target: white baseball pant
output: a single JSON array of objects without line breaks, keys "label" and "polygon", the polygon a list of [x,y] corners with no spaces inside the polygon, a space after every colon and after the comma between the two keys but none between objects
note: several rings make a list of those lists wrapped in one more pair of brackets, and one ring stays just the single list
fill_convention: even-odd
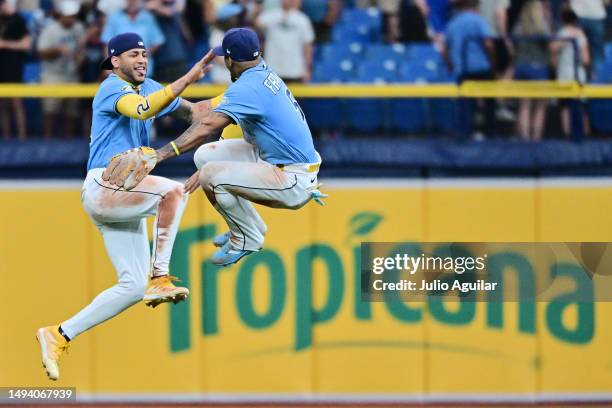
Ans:
[{"label": "white baseball pant", "polygon": [[316,163],[294,164],[281,168],[265,161],[259,157],[256,147],[241,139],[228,139],[203,145],[195,152],[194,161],[200,172],[200,183],[208,199],[225,220],[231,232],[230,239],[232,248],[238,250],[258,251],[262,248],[267,227],[251,203],[252,202],[274,208],[299,209],[311,199],[310,193],[317,187],[317,177],[320,160]]},{"label": "white baseball pant", "polygon": [[[151,266],[153,275],[168,274],[171,252],[188,196],[184,191],[183,184],[165,178],[154,176],[148,176],[134,189],[129,192],[110,185],[102,180],[103,168],[89,170],[82,189],[82,201],[85,209],[102,235],[108,255],[117,273],[118,283],[100,294],[87,306],[71,318],[61,324],[62,329],[71,340],[81,333],[111,318],[141,300],[147,287]],[[150,250],[147,233],[146,217],[156,215],[154,227],[153,255]]]}]

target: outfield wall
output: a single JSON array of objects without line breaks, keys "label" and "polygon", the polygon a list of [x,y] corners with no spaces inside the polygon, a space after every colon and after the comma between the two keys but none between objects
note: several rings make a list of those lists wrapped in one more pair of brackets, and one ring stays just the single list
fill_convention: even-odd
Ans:
[{"label": "outfield wall", "polygon": [[[359,300],[359,242],[364,241],[496,241],[501,242],[612,241],[612,179],[575,179],[571,180],[401,181],[329,181],[324,189],[330,194],[326,208],[310,204],[298,212],[261,208],[261,213],[269,227],[265,250],[223,270],[205,262],[214,250],[210,239],[225,226],[200,192],[191,196],[173,254],[172,273],[181,277],[193,293],[186,303],[149,309],[140,304],[76,339],[69,354],[62,361],[62,378],[55,386],[75,386],[82,397],[110,399],[217,399],[253,400],[334,399],[453,400],[612,399],[612,304],[602,302],[570,303],[562,309],[547,302],[537,303],[531,315],[520,314],[517,302],[504,304],[501,320],[492,318],[488,303],[366,303]],[[105,253],[101,237],[81,207],[79,184],[56,182],[4,182],[0,186],[0,269],[3,283],[0,316],[0,386],[49,386],[42,369],[34,336],[36,328],[66,319],[114,281],[115,275]]]}]

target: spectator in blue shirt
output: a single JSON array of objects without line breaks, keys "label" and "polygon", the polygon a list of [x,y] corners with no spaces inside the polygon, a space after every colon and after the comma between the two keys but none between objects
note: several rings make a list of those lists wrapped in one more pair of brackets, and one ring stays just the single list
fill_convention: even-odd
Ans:
[{"label": "spectator in blue shirt", "polygon": [[148,66],[148,76],[153,76],[154,71],[153,56],[165,42],[165,38],[153,14],[148,11],[143,9],[143,4],[142,0],[127,0],[127,5],[125,9],[114,14],[108,17],[102,33],[101,39],[106,43],[113,37],[119,34],[127,32],[133,32],[139,34],[148,48],[149,59]]},{"label": "spectator in blue shirt", "polygon": [[428,19],[429,23],[435,34],[439,34],[444,32],[451,15],[451,6],[449,0],[427,0],[427,4],[429,9]]},{"label": "spectator in blue shirt", "polygon": [[[448,24],[445,35],[443,54],[450,65],[459,83],[469,80],[494,80],[495,76],[492,68],[493,42],[490,37],[491,29],[485,19],[477,11],[479,0],[455,0],[454,4],[458,11]],[[471,100],[465,100],[460,103],[459,116],[459,125],[463,136],[473,135],[473,128],[472,117],[475,103]],[[485,126],[484,133],[490,135],[494,128],[495,112],[495,102],[492,98],[479,102],[479,106],[484,105]]]},{"label": "spectator in blue shirt", "polygon": [[342,11],[343,5],[341,0],[302,0],[302,11],[308,16],[312,23],[315,34],[315,42],[318,43],[328,42],[331,38],[331,29],[336,23]]},{"label": "spectator in blue shirt", "polygon": [[156,79],[161,82],[166,82],[170,83],[187,72],[187,61],[188,57],[187,42],[187,34],[183,29],[184,25],[182,17],[186,4],[185,0],[149,0],[146,8],[154,14],[166,40],[155,57],[155,61],[157,65]]}]

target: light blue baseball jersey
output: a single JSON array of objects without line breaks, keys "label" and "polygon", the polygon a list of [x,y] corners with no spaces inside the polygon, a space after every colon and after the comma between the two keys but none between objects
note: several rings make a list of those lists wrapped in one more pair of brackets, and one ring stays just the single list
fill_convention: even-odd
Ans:
[{"label": "light blue baseball jersey", "polygon": [[146,96],[164,87],[157,82],[147,78],[144,83],[137,87],[121,79],[116,74],[111,74],[100,86],[93,101],[93,111],[89,157],[87,169],[100,168],[106,167],[111,157],[117,154],[133,148],[149,145],[151,132],[154,119],[174,111],[181,105],[181,98],[177,98],[154,117],[146,120],[139,120],[130,118],[121,114],[116,111],[116,105],[119,99],[126,94],[135,93]]},{"label": "light blue baseball jersey", "polygon": [[243,72],[236,82],[229,86],[218,105],[213,110],[227,115],[242,128],[245,140],[257,147],[261,158],[269,163],[275,164],[316,163],[319,159],[314,147],[312,137],[304,113],[281,78],[268,67],[263,59],[258,65]]}]

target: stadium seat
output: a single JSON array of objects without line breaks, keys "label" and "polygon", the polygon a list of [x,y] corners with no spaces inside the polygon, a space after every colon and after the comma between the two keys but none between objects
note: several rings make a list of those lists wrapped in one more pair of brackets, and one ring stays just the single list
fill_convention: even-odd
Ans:
[{"label": "stadium seat", "polygon": [[352,8],[344,9],[337,25],[344,26],[354,26],[352,27],[363,25],[368,27],[373,30],[381,31],[382,25],[382,13],[377,7],[371,7],[367,8]]},{"label": "stadium seat", "polygon": [[[308,98],[300,101],[302,107],[311,128],[316,131],[336,129],[344,125],[341,113],[342,109],[343,101],[337,98],[326,98],[316,99]],[[323,61],[314,66],[312,81],[314,83],[345,82],[352,78],[354,63],[350,60],[332,60]]]},{"label": "stadium seat", "polygon": [[317,47],[316,53],[317,53],[317,61],[330,61],[345,60],[347,59],[356,62],[361,58],[362,58],[364,46],[361,42],[355,41],[356,42],[340,43],[327,43]]},{"label": "stadium seat", "polygon": [[432,43],[411,43],[406,45],[406,51],[410,58],[435,58],[440,59],[441,55]]},{"label": "stadium seat", "polygon": [[372,44],[367,46],[367,48],[365,51],[365,60],[379,60],[383,61],[388,60],[392,60],[399,64],[403,62],[408,58],[407,49],[403,44],[395,44],[391,45],[383,44]]},{"label": "stadium seat", "polygon": [[366,9],[361,8],[349,9],[344,10],[339,21],[335,26],[332,33],[332,37],[335,42],[349,41],[374,42],[382,40],[382,13],[376,8],[371,7]]},{"label": "stadium seat", "polygon": [[410,63],[402,65],[399,70],[399,78],[401,82],[421,83],[437,82],[441,75],[440,68],[438,65],[434,65],[422,64],[418,61],[411,61]]},{"label": "stadium seat", "polygon": [[595,81],[601,83],[612,83],[612,60],[608,61],[605,61],[598,65],[595,70]]},{"label": "stadium seat", "polygon": [[335,26],[332,30],[332,42],[337,43],[345,43],[358,42],[363,44],[372,43],[372,35],[369,28],[366,26],[360,25],[362,26],[349,27],[339,26]]},{"label": "stadium seat", "polygon": [[35,83],[40,82],[40,78],[41,68],[40,63],[36,60],[32,58],[31,60],[27,61],[24,65],[23,75],[22,78],[24,83]]},{"label": "stadium seat", "polygon": [[[595,98],[588,100],[588,111],[592,128],[597,132],[608,133],[612,133],[612,122],[610,119],[612,116],[612,99],[598,99]],[[610,79],[606,81],[600,78],[593,82],[602,84],[608,82],[612,82]]]},{"label": "stadium seat", "polygon": [[390,83],[399,81],[397,72],[398,64],[393,60],[370,60],[362,62],[357,68],[355,80],[361,83]]},{"label": "stadium seat", "polygon": [[348,59],[343,60],[326,60],[316,64],[313,71],[312,82],[318,83],[333,82],[345,82],[352,78],[354,70],[354,65],[352,61]]},{"label": "stadium seat", "polygon": [[610,42],[605,45],[605,60],[609,62],[612,62],[612,42]]}]

